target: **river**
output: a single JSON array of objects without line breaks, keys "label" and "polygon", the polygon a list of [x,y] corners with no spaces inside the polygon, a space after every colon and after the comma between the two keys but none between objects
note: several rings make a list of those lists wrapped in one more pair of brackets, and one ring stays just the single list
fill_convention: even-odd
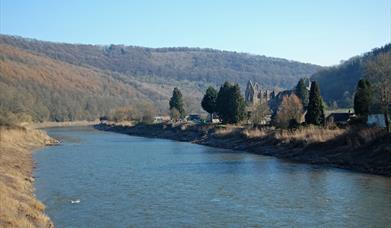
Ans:
[{"label": "river", "polygon": [[388,227],[391,223],[391,178],[352,172],[340,169],[293,163],[270,157],[235,151],[208,147],[189,143],[166,140],[137,137],[95,130],[87,127],[47,129],[48,134],[64,142],[59,146],[47,147],[33,154],[37,166],[34,172],[37,197],[47,206],[46,211],[57,227],[195,227],[203,226],[214,227],[246,227],[251,226],[274,227],[286,226],[291,227]]}]

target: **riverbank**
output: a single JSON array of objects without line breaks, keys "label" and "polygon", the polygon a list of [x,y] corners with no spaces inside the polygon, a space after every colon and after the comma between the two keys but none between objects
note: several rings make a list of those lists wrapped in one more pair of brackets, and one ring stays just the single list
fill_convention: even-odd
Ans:
[{"label": "riverbank", "polygon": [[283,130],[270,130],[248,129],[241,127],[230,126],[224,127],[205,125],[192,125],[182,124],[176,125],[166,124],[162,124],[127,126],[103,124],[98,124],[95,128],[102,130],[138,136],[168,139],[195,143],[215,147],[245,151],[253,153],[272,156],[297,162],[327,165],[363,172],[388,176],[391,176],[391,135],[386,133],[383,129],[375,128],[370,128],[328,129],[313,127],[299,129],[295,131]]},{"label": "riverbank", "polygon": [[47,145],[52,145],[58,142],[49,137],[45,132],[38,130],[15,127],[10,128],[0,127],[0,150],[1,148],[0,158],[0,227],[53,227],[54,225],[48,216],[44,213],[45,207],[34,195],[34,180],[32,173],[34,166],[32,155],[32,151]]},{"label": "riverbank", "polygon": [[33,123],[28,123],[24,125],[27,128],[38,129],[47,128],[60,127],[87,126],[93,126],[100,123],[100,120],[90,121],[83,120],[85,121],[71,121],[59,122],[51,121],[53,122],[47,121],[49,122]]}]

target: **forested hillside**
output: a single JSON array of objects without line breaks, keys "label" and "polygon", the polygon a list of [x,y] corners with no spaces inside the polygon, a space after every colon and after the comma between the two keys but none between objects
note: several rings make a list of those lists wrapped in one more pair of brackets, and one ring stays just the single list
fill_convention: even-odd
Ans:
[{"label": "forested hillside", "polygon": [[[24,120],[31,118],[35,121],[53,120],[58,121],[89,119],[95,119],[101,115],[105,115],[115,108],[132,106],[141,109],[147,105],[153,105],[157,112],[165,110],[169,97],[174,86],[169,84],[158,84],[141,82],[131,77],[111,72],[69,64],[43,56],[27,52],[4,44],[0,44],[0,118],[7,115],[18,114],[17,118]],[[183,88],[187,90],[188,109],[194,108],[194,101],[202,96],[198,88],[190,83],[177,83]]]},{"label": "forested hillside", "polygon": [[360,56],[353,57],[350,59],[337,66],[326,68],[314,74],[310,79],[315,80],[319,83],[321,89],[321,93],[325,101],[330,105],[341,107],[351,108],[353,104],[353,99],[354,93],[357,83],[364,75],[364,67],[367,61],[371,60],[375,57],[382,53],[391,53],[391,44],[388,44],[383,47],[374,49],[371,51]]},{"label": "forested hillside", "polygon": [[0,43],[7,44],[28,51],[33,51],[54,59],[77,65],[90,66],[104,70],[121,73],[134,76],[140,79],[152,81],[167,80],[182,80],[195,81],[201,83],[207,82],[220,85],[222,81],[227,80],[239,83],[244,86],[249,79],[259,82],[262,86],[269,87],[291,88],[296,83],[299,78],[309,76],[319,70],[319,66],[280,59],[233,52],[194,48],[161,48],[157,49],[118,45],[101,46],[95,45],[86,45],[55,43],[2,35],[0,38]]},{"label": "forested hillside", "polygon": [[71,44],[47,42],[5,35],[0,35],[0,112],[22,113],[31,116],[33,120],[64,120],[93,119],[105,114],[116,108],[126,106],[138,106],[153,105],[159,113],[167,111],[168,100],[174,87],[178,87],[183,91],[187,112],[200,111],[200,99],[207,86],[212,85],[216,86],[227,80],[238,83],[244,88],[248,80],[257,81],[263,88],[292,88],[299,78],[311,75],[321,68],[319,66],[280,59],[233,52],[193,48],[163,48],[157,49],[117,45],[104,46]]}]

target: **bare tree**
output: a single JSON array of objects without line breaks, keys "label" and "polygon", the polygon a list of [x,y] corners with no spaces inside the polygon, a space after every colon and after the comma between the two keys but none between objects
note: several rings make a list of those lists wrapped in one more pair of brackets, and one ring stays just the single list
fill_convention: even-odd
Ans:
[{"label": "bare tree", "polygon": [[280,106],[279,107],[276,118],[277,124],[281,127],[287,127],[289,126],[289,122],[293,120],[297,122],[297,123],[301,123],[302,122],[303,114],[303,106],[301,100],[295,95],[293,94],[288,96],[284,96]]},{"label": "bare tree", "polygon": [[266,102],[261,102],[253,106],[250,118],[251,123],[255,125],[258,125],[265,124],[267,120],[267,116],[271,114],[270,109],[270,108]]},{"label": "bare tree", "polygon": [[379,103],[381,107],[381,111],[383,112],[387,130],[390,133],[390,129],[388,115],[391,103],[391,53],[384,53],[378,55],[372,60],[367,62],[365,66],[364,71],[365,76],[371,83],[373,85],[375,98],[377,103]]},{"label": "bare tree", "polygon": [[149,124],[153,122],[154,118],[155,114],[156,116],[157,111],[156,107],[151,103],[146,101],[143,101],[138,104],[139,116],[139,122],[145,123]]}]

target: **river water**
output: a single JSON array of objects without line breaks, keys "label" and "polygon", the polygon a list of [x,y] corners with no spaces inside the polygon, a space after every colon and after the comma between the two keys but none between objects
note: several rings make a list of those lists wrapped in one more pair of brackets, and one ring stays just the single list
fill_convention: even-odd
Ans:
[{"label": "river water", "polygon": [[50,135],[63,141],[63,145],[45,148],[33,154],[37,166],[34,173],[37,197],[48,207],[46,211],[57,227],[199,227],[246,227],[250,226],[279,227],[391,227],[391,178],[351,172],[346,170],[286,162],[275,158],[175,141],[137,137],[100,131],[89,128],[56,128],[47,130]]}]

